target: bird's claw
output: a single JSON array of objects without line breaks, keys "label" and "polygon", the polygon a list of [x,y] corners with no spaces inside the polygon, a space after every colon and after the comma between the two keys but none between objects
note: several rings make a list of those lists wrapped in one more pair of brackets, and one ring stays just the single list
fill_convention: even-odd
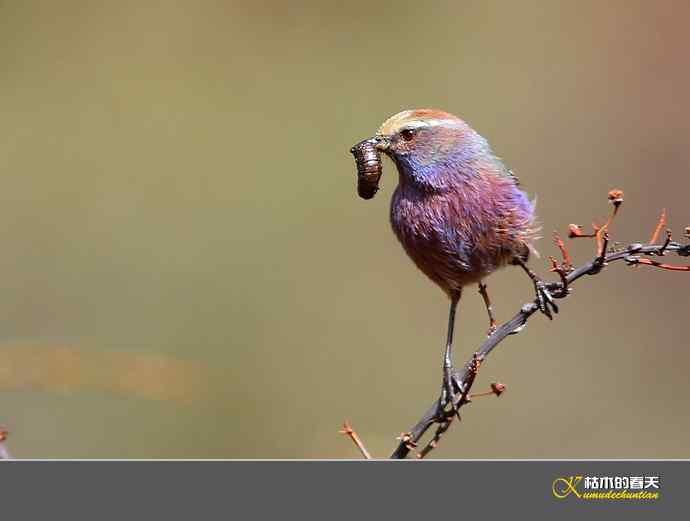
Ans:
[{"label": "bird's claw", "polygon": [[558,314],[559,309],[551,293],[544,282],[540,280],[536,280],[534,284],[535,285],[536,297],[539,310],[551,320],[553,319],[553,314]]},{"label": "bird's claw", "polygon": [[[443,382],[441,391],[441,395],[438,402],[437,418],[443,420],[447,418],[449,414],[458,415],[459,411],[458,405],[455,399],[455,394],[462,392],[463,387],[462,383],[452,367],[445,367],[444,369]],[[447,409],[449,404],[451,409],[447,410]]]}]

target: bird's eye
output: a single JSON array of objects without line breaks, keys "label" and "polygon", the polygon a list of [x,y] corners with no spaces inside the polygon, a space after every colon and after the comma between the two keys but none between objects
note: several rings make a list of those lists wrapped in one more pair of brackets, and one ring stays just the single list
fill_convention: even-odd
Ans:
[{"label": "bird's eye", "polygon": [[415,133],[416,132],[412,129],[408,128],[401,130],[400,134],[403,140],[408,142],[414,139]]}]

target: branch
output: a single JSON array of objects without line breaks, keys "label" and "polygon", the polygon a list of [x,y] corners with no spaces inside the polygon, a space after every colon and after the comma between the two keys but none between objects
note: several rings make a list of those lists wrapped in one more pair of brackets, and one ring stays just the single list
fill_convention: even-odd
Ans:
[{"label": "branch", "polygon": [[[660,256],[670,253],[683,257],[690,257],[690,244],[682,244],[672,241],[669,233],[664,244],[631,244],[622,250],[608,251],[608,229],[619,205],[622,201],[622,197],[608,197],[614,205],[612,216],[604,226],[595,228],[594,234],[584,234],[578,225],[570,225],[571,237],[588,237],[595,238],[597,243],[597,255],[593,260],[576,269],[560,265],[554,261],[552,271],[559,273],[560,281],[547,284],[549,290],[554,298],[564,299],[570,294],[569,289],[575,282],[587,275],[598,275],[608,264],[623,260],[629,265],[642,264],[675,271],[690,271],[690,266],[679,266],[660,263],[641,256]],[[538,309],[538,299],[524,304],[520,310],[508,321],[503,324],[483,342],[473,356],[457,374],[464,390],[455,397],[458,409],[468,403],[467,397],[475,378],[478,365],[506,338],[521,331],[529,319]],[[423,457],[436,447],[440,438],[452,423],[452,416],[447,415],[439,417],[439,402],[437,399],[428,409],[421,418],[403,438],[391,456],[392,460],[405,458],[431,426],[436,423],[440,424],[433,438],[418,457]],[[564,255],[564,262],[570,261],[560,241],[558,245]],[[664,211],[661,225],[656,228],[660,229],[666,224]],[[654,238],[659,235],[655,231]]]},{"label": "branch", "polygon": [[[552,237],[561,254],[562,263],[550,256],[551,272],[558,274],[559,282],[544,283],[538,281],[553,299],[562,299],[570,295],[571,285],[586,275],[598,275],[611,263],[623,260],[627,265],[636,266],[643,265],[676,272],[690,272],[690,265],[679,265],[664,263],[646,257],[661,257],[671,253],[681,257],[690,257],[690,243],[684,244],[673,241],[671,231],[667,229],[665,240],[662,244],[656,244],[661,231],[668,224],[665,208],[661,214],[648,244],[634,243],[621,249],[616,242],[609,250],[609,232],[623,202],[623,191],[611,190],[607,196],[613,208],[606,222],[602,226],[592,223],[593,233],[585,233],[578,224],[569,224],[569,238],[594,238],[597,253],[593,259],[576,269],[573,265],[565,244],[556,231]],[[399,443],[390,459],[403,459],[418,447],[418,442],[432,425],[439,424],[430,441],[417,454],[417,458],[423,458],[434,449],[456,418],[461,421],[460,408],[471,402],[472,398],[493,394],[499,396],[506,389],[503,384],[493,383],[489,392],[470,394],[481,364],[494,349],[510,335],[519,333],[539,308],[542,296],[540,292],[533,301],[526,302],[514,316],[491,333],[464,366],[462,371],[456,371],[453,376],[460,389],[452,398],[454,407],[443,409],[438,398],[411,429],[398,437]],[[343,433],[348,435],[367,460],[371,457],[352,428],[345,421]],[[690,225],[684,229],[685,238],[690,242]]]},{"label": "branch", "polygon": [[357,434],[352,428],[350,424],[346,420],[343,424],[343,429],[338,433],[346,435],[351,439],[365,459],[372,459],[371,456],[365,447],[363,443]]}]

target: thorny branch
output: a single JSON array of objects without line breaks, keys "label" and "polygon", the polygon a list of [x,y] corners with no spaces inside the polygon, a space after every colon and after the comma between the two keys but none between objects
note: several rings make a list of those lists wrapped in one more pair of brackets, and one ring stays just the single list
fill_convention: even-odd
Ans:
[{"label": "thorny branch", "polygon": [[[611,263],[622,260],[628,265],[636,266],[643,265],[671,271],[690,271],[690,265],[679,265],[663,263],[646,257],[661,257],[672,253],[681,257],[690,257],[690,243],[684,244],[673,241],[670,230],[666,232],[665,242],[656,244],[661,231],[667,224],[666,210],[662,212],[651,239],[647,244],[633,243],[624,248],[609,249],[609,233],[611,225],[623,201],[623,191],[613,189],[609,194],[609,201],[613,204],[613,209],[606,223],[600,227],[593,223],[593,233],[584,233],[581,226],[573,224],[569,225],[569,238],[594,238],[596,243],[596,255],[594,259],[577,268],[573,266],[565,244],[558,234],[554,232],[554,241],[562,256],[562,263],[551,257],[551,271],[558,274],[560,281],[548,283],[547,288],[555,299],[567,298],[574,283],[586,275],[598,275]],[[462,385],[462,390],[453,397],[458,409],[471,402],[470,397],[488,394],[499,395],[506,388],[501,384],[492,384],[492,393],[469,394],[481,364],[498,345],[509,336],[520,332],[525,326],[530,317],[539,309],[537,299],[524,304],[514,316],[495,330],[480,346],[471,358],[457,374]],[[403,459],[416,449],[418,442],[432,425],[437,424],[436,431],[426,446],[416,454],[418,458],[423,458],[437,446],[441,438],[456,417],[452,411],[439,415],[439,403],[437,399],[427,410],[420,419],[410,430],[399,437],[399,444],[391,455],[391,459]],[[685,237],[690,240],[690,226],[685,229]]]}]

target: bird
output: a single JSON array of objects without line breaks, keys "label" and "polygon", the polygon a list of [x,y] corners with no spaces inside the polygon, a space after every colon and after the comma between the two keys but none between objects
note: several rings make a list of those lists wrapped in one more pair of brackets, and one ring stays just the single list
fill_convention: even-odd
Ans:
[{"label": "bird", "polygon": [[526,264],[538,235],[535,204],[522,189],[518,179],[493,152],[488,142],[462,119],[450,113],[436,109],[413,109],[400,112],[387,119],[369,141],[392,160],[398,170],[398,184],[391,198],[390,211],[390,224],[405,252],[418,268],[446,294],[450,301],[446,344],[443,357],[443,380],[439,405],[441,414],[450,406],[457,413],[454,394],[463,392],[463,384],[454,369],[452,361],[453,338],[456,312],[465,286],[477,284],[489,317],[489,336],[497,327],[484,279],[496,271],[511,264],[521,266],[534,282],[540,310],[550,318],[559,311],[546,286]]}]

